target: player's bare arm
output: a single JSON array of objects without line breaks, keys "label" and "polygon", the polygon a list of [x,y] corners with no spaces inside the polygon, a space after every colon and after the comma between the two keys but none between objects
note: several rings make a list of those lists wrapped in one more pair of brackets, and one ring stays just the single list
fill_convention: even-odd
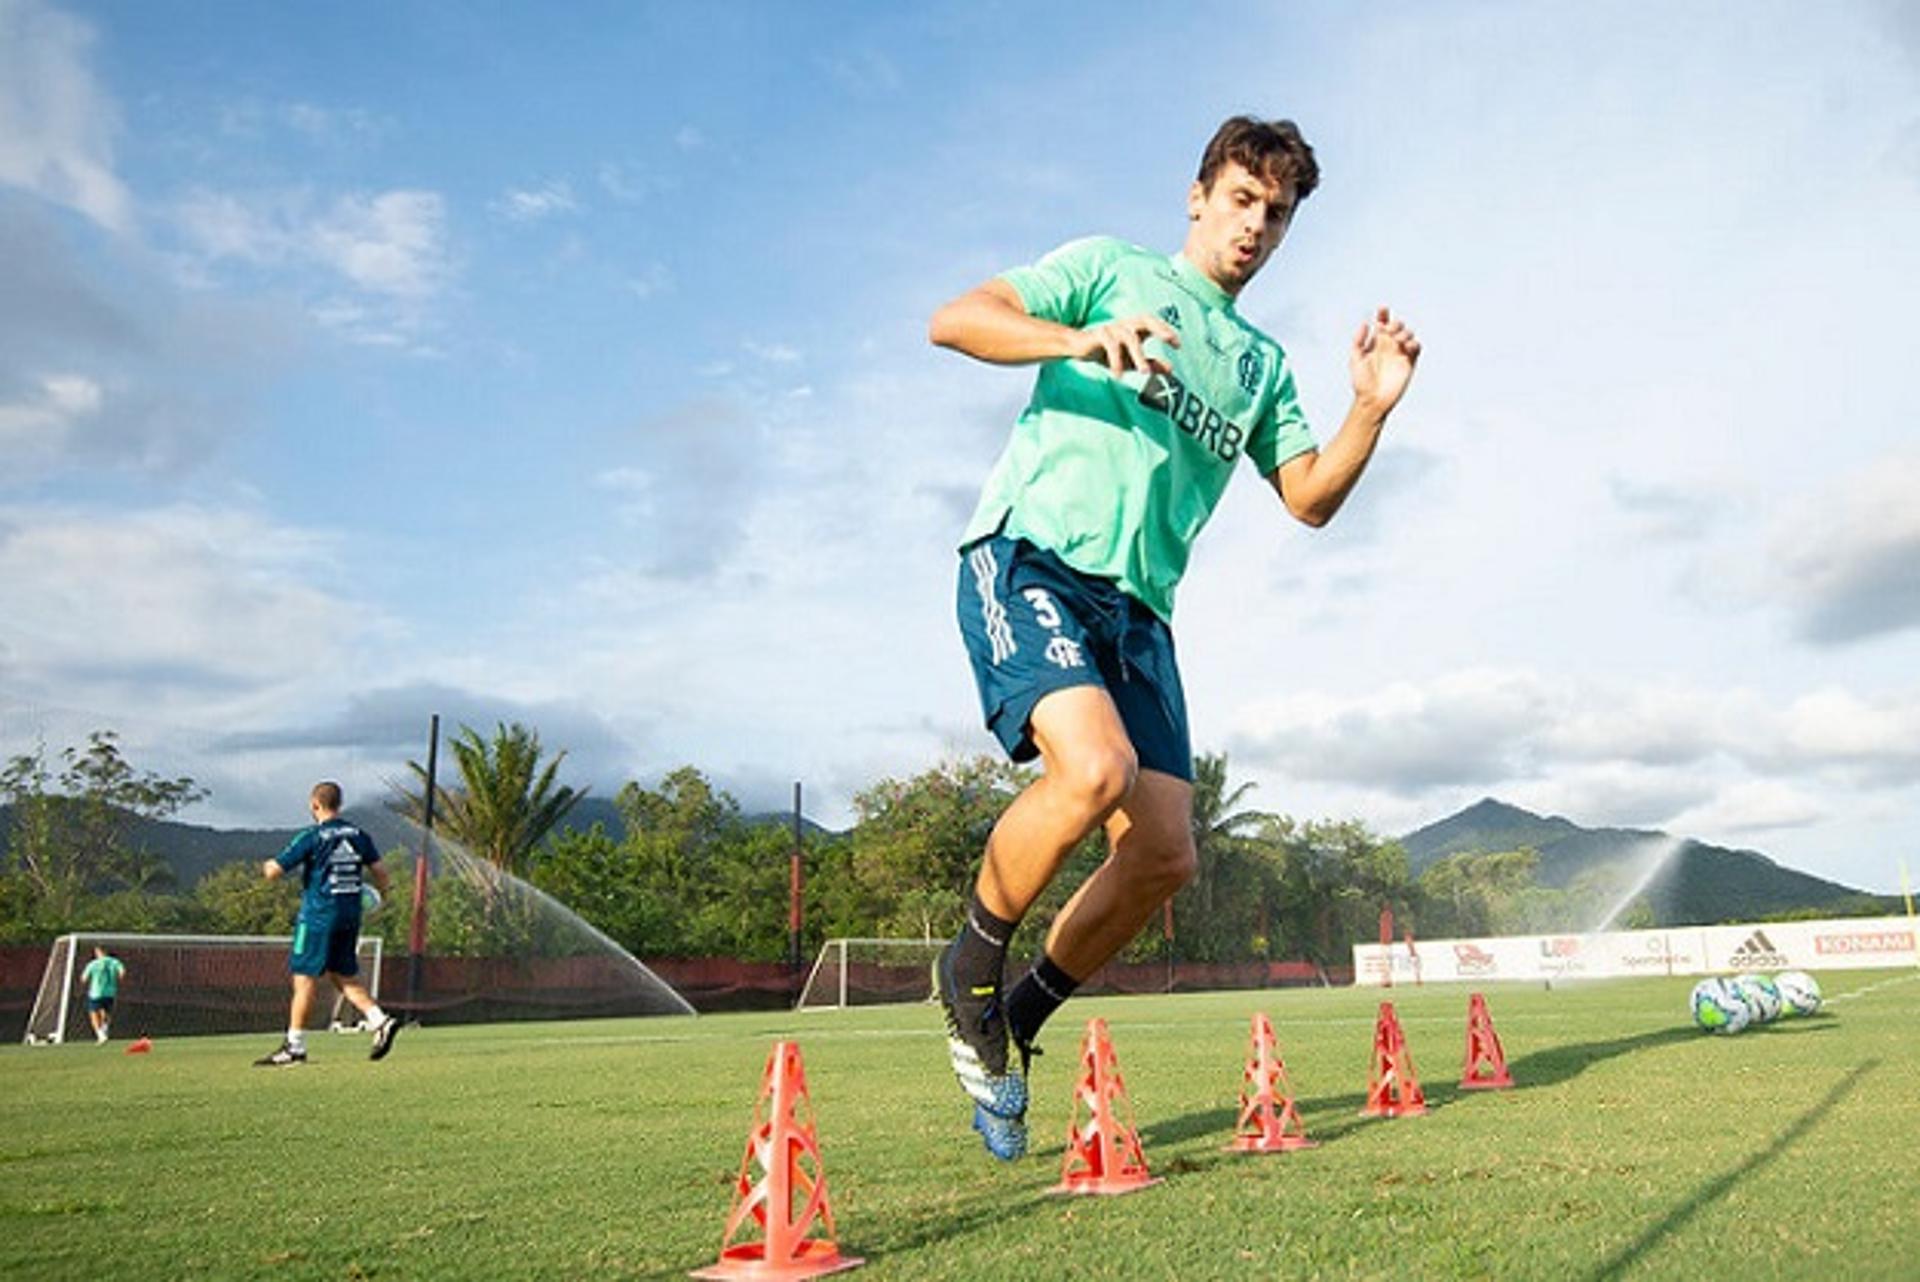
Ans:
[{"label": "player's bare arm", "polygon": [[1078,329],[1029,315],[1017,291],[1003,280],[991,280],[941,307],[930,320],[929,337],[932,342],[989,363],[1008,365],[1030,364],[1055,359],[1101,360],[1116,376],[1130,371],[1167,372],[1169,365],[1146,350],[1147,340],[1156,339],[1178,348],[1180,336],[1164,321],[1152,315],[1141,315]]},{"label": "player's bare arm", "polygon": [[276,860],[270,859],[263,862],[262,867],[263,876],[268,880],[276,880],[284,875],[284,870]]},{"label": "player's bare arm", "polygon": [[390,892],[391,882],[391,877],[383,863],[375,863],[367,866],[367,872],[376,889],[384,896]]},{"label": "player's bare arm", "polygon": [[1323,450],[1307,452],[1286,462],[1268,478],[1290,513],[1308,526],[1323,527],[1340,508],[1370,461],[1387,417],[1398,404],[1410,383],[1421,349],[1418,337],[1384,305],[1372,320],[1359,326],[1348,353],[1354,399],[1340,429]]}]

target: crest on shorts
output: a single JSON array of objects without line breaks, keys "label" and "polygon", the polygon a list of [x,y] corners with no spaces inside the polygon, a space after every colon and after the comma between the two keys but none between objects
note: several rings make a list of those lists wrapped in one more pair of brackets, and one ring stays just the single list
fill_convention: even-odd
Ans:
[{"label": "crest on shorts", "polygon": [[1263,376],[1263,360],[1258,347],[1247,347],[1238,358],[1237,367],[1238,381],[1245,392],[1250,396],[1257,395]]}]

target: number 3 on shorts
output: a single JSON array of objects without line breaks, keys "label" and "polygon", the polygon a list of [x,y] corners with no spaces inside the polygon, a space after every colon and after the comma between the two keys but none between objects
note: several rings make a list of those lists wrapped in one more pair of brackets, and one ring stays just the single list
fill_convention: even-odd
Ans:
[{"label": "number 3 on shorts", "polygon": [[1028,588],[1023,593],[1026,600],[1032,605],[1036,618],[1040,625],[1050,630],[1058,630],[1062,624],[1062,619],[1047,591],[1039,588]]}]

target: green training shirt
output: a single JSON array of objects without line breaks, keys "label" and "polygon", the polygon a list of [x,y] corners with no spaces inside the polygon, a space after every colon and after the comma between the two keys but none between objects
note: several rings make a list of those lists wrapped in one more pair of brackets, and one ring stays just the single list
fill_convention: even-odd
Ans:
[{"label": "green training shirt", "polygon": [[1117,378],[1100,361],[1054,360],[1040,366],[1034,391],[988,481],[962,545],[1001,531],[1046,548],[1083,573],[1113,580],[1164,619],[1171,619],[1174,591],[1186,567],[1193,542],[1214,511],[1238,459],[1245,454],[1263,476],[1316,445],[1298,403],[1293,377],[1281,347],[1239,315],[1228,295],[1181,255],[1163,256],[1111,237],[1073,240],[1030,265],[1003,273],[1031,315],[1078,329],[1146,313],[1160,317],[1181,336],[1178,349],[1152,340],[1150,349],[1171,364],[1172,376],[1130,374]]},{"label": "green training shirt", "polygon": [[82,971],[82,978],[88,985],[88,998],[99,999],[116,997],[119,982],[125,970],[124,964],[112,956],[93,958]]}]

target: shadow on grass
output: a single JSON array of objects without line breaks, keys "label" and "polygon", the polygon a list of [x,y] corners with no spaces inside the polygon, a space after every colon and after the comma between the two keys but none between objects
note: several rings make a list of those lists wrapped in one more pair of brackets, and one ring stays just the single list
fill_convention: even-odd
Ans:
[{"label": "shadow on grass", "polygon": [[[1552,1047],[1509,1061],[1517,1090],[1552,1086],[1565,1082],[1598,1063],[1617,1056],[1699,1038],[1702,1034],[1689,1027],[1673,1027],[1616,1039]],[[1364,1091],[1331,1096],[1295,1098],[1309,1137],[1320,1143],[1333,1143],[1352,1131],[1385,1121],[1360,1114],[1368,1096]],[[1237,1114],[1237,1108],[1219,1108],[1197,1111],[1142,1127],[1140,1133],[1151,1162],[1153,1148],[1173,1146],[1210,1135],[1230,1136]],[[1473,1092],[1463,1091],[1455,1081],[1426,1074],[1422,1082],[1429,1113],[1437,1112]],[[1188,1157],[1176,1160],[1176,1169],[1190,1169],[1211,1164],[1204,1159]]]},{"label": "shadow on grass", "polygon": [[1524,1089],[1557,1085],[1579,1075],[1593,1065],[1610,1058],[1683,1041],[1696,1041],[1704,1035],[1692,1026],[1677,1026],[1605,1041],[1556,1046],[1536,1051],[1508,1062],[1516,1087]]},{"label": "shadow on grass", "polygon": [[[1352,1130],[1404,1119],[1385,1119],[1363,1116],[1361,1112],[1368,1098],[1365,1091],[1331,1096],[1295,1099],[1308,1137],[1320,1144],[1334,1142]],[[1155,1149],[1211,1136],[1217,1138],[1223,1151],[1231,1138],[1238,1115],[1238,1106],[1196,1111],[1140,1128],[1142,1143],[1152,1164]],[[1171,1161],[1165,1173],[1194,1170],[1214,1165],[1225,1153],[1215,1153],[1204,1156],[1186,1154]],[[1460,1094],[1456,1085],[1444,1084],[1424,1091],[1429,1115],[1448,1105]],[[1163,1173],[1155,1163],[1155,1173]]]},{"label": "shadow on grass", "polygon": [[1862,1079],[1882,1063],[1876,1058],[1857,1065],[1822,1100],[1783,1131],[1768,1145],[1729,1171],[1706,1184],[1600,1266],[1592,1276],[1594,1282],[1620,1277],[1644,1256],[1710,1204],[1725,1196],[1741,1180],[1774,1160],[1817,1125],[1842,1100],[1859,1086]]},{"label": "shadow on grass", "polygon": [[[883,1263],[887,1257],[982,1232],[998,1232],[1021,1218],[1059,1205],[1058,1200],[1034,1191],[1016,1193],[994,1188],[973,1197],[937,1207],[904,1209],[879,1221],[871,1218],[850,1234],[845,1225],[836,1225],[833,1237],[841,1253],[872,1263]],[[710,1257],[687,1265],[647,1270],[638,1276],[654,1282],[687,1278],[689,1269],[710,1267],[714,1260]],[[764,1242],[764,1236],[750,1227],[737,1236],[738,1243]],[[828,1236],[823,1219],[813,1223],[809,1235],[815,1239]]]}]

